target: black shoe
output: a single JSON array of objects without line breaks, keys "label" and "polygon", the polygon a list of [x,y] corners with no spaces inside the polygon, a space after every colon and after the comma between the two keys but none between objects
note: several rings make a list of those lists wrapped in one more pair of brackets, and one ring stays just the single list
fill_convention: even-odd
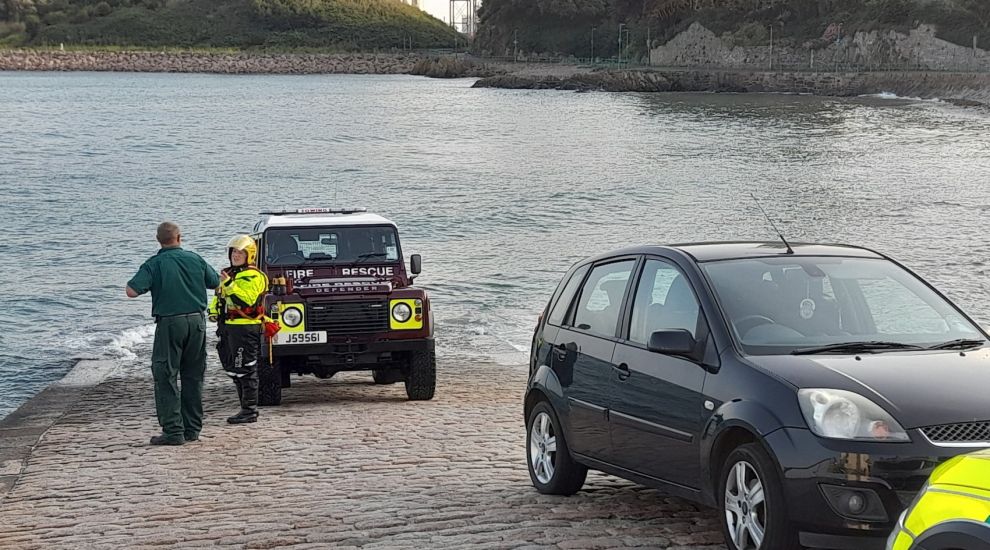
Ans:
[{"label": "black shoe", "polygon": [[247,412],[243,411],[231,417],[227,418],[227,422],[231,424],[236,424],[253,423],[257,421],[258,416],[258,412]]},{"label": "black shoe", "polygon": [[185,434],[184,437],[185,442],[197,442],[201,439],[199,439],[199,434]]},{"label": "black shoe", "polygon": [[186,442],[183,438],[179,438],[179,439],[167,437],[162,435],[151,437],[150,441],[150,445],[156,445],[177,446],[182,445]]}]

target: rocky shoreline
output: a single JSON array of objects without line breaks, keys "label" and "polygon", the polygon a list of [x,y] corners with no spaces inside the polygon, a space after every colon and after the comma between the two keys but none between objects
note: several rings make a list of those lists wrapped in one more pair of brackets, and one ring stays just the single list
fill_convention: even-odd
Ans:
[{"label": "rocky shoreline", "polygon": [[273,54],[251,53],[175,52],[81,52],[0,50],[0,71],[82,71],[202,73],[229,74],[408,74],[424,56],[416,54]]},{"label": "rocky shoreline", "polygon": [[242,74],[411,74],[442,78],[479,77],[473,87],[486,88],[629,92],[744,92],[797,93],[843,97],[885,93],[928,99],[939,99],[963,105],[990,105],[990,73],[922,71],[852,72],[769,71],[738,69],[687,68],[610,70],[570,64],[535,64],[491,63],[468,57],[438,57],[418,53],[398,54],[277,54],[189,52],[54,52],[10,50],[0,52],[0,71],[89,71]]}]

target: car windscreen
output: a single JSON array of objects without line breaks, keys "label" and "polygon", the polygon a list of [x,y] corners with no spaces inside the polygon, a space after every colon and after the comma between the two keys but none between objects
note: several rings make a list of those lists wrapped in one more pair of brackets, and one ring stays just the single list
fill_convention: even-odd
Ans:
[{"label": "car windscreen", "polygon": [[400,260],[400,252],[395,228],[390,226],[360,226],[356,227],[269,229],[265,234],[265,256],[267,265],[280,266],[335,264],[359,262],[365,263],[392,262]]},{"label": "car windscreen", "polygon": [[983,339],[982,333],[950,304],[913,275],[896,264],[883,259],[832,257],[792,256],[776,258],[739,259],[702,263],[735,338],[747,354],[785,354],[816,347],[853,342],[884,342],[927,347],[958,339]]}]

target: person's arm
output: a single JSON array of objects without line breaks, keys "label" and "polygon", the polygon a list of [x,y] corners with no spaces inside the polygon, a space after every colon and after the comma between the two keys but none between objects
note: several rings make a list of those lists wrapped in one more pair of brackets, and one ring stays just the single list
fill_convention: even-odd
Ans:
[{"label": "person's arm", "polygon": [[217,289],[220,285],[220,277],[215,269],[203,260],[204,268],[204,279],[205,287],[209,289]]},{"label": "person's arm", "polygon": [[152,283],[152,276],[151,271],[146,262],[139,269],[133,278],[127,283],[125,291],[128,298],[135,298],[149,291]]}]

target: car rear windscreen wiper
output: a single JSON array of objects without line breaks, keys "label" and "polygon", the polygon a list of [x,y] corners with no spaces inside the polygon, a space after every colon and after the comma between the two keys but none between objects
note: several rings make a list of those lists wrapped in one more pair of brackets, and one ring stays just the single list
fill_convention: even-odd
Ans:
[{"label": "car rear windscreen wiper", "polygon": [[983,345],[987,341],[980,339],[969,339],[963,338],[948,341],[928,347],[927,349],[932,350],[964,349]]},{"label": "car rear windscreen wiper", "polygon": [[845,352],[849,353],[866,352],[872,352],[890,350],[921,350],[930,349],[921,346],[896,342],[878,341],[863,341],[861,342],[848,342],[832,344],[815,347],[803,348],[792,351],[791,354],[795,355],[799,355],[823,353],[828,353],[832,352],[839,353]]}]

